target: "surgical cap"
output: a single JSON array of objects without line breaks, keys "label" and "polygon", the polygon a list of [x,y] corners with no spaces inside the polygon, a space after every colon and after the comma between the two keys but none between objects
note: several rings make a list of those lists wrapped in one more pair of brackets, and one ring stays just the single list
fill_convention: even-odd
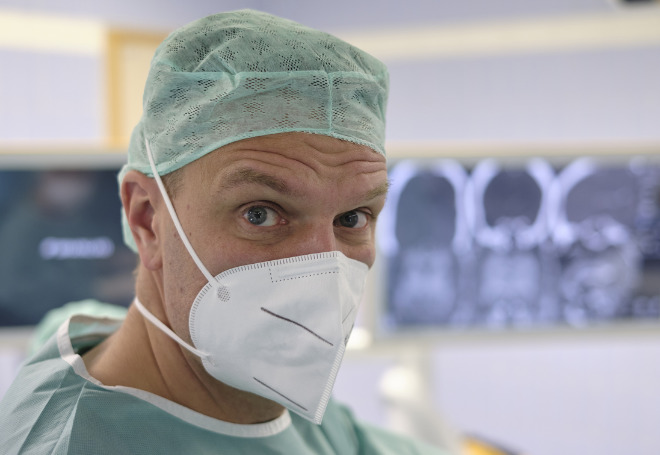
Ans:
[{"label": "surgical cap", "polygon": [[[158,48],[152,60],[143,98],[143,114],[131,137],[128,153],[128,162],[119,174],[120,183],[129,168],[152,176],[145,146],[147,138],[160,176],[169,173],[227,144],[247,138],[287,132],[304,132],[325,135],[367,146],[384,155],[385,113],[389,80],[385,65],[365,52],[333,36],[266,13],[250,10],[216,14],[193,22],[173,32]],[[124,235],[127,245],[137,250],[128,226],[124,218]]]}]

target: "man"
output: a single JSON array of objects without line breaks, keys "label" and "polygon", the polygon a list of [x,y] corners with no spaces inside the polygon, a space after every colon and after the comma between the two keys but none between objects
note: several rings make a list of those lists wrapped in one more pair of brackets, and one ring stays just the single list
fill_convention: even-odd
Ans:
[{"label": "man", "polygon": [[329,397],[361,297],[366,271],[374,263],[374,225],[386,197],[387,183],[384,150],[384,115],[388,81],[385,67],[373,57],[329,35],[263,13],[242,10],[201,19],[171,34],[155,53],[145,91],[143,116],[131,139],[128,163],[120,174],[126,240],[139,254],[135,300],[123,322],[74,316],[23,369],[2,403],[0,453],[129,453],[315,454],[438,453],[435,449],[362,425]]}]

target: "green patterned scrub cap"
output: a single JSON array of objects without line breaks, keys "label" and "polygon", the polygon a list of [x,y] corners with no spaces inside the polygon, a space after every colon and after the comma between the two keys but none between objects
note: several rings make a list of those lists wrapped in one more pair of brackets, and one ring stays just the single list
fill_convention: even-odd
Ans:
[{"label": "green patterned scrub cap", "polygon": [[[119,181],[130,168],[152,177],[144,140],[149,141],[158,173],[165,175],[227,144],[248,138],[286,132],[304,132],[325,135],[367,146],[384,155],[385,113],[389,81],[387,70],[383,63],[357,48],[333,36],[269,14],[251,10],[215,14],[193,22],[175,31],[158,47],[152,61],[143,97],[143,114],[131,137],[128,153],[128,162],[119,173]],[[128,224],[124,218],[124,235],[126,244],[136,250]]]}]

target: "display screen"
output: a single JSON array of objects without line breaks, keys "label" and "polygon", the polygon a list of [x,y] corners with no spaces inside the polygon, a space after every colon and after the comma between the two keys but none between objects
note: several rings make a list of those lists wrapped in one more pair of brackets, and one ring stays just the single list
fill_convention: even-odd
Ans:
[{"label": "display screen", "polygon": [[120,203],[116,178],[117,170],[0,170],[0,326],[32,325],[38,323],[47,311],[70,302],[92,298],[107,303],[128,306],[134,294],[132,273],[137,263],[136,255],[123,245],[120,218]]},{"label": "display screen", "polygon": [[378,242],[383,265],[383,298],[378,325],[385,331],[423,328],[498,328],[566,325],[580,327],[620,321],[657,320],[660,316],[660,164],[656,161],[638,157],[618,160],[577,159],[558,165],[539,158],[513,164],[490,159],[467,165],[449,160],[397,160],[390,168],[391,189],[386,206],[379,220]]}]

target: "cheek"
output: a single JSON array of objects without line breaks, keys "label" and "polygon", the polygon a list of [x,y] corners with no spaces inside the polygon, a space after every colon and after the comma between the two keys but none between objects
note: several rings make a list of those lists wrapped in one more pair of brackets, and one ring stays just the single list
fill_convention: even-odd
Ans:
[{"label": "cheek", "polygon": [[368,236],[363,240],[363,242],[355,246],[355,257],[352,257],[366,264],[371,268],[376,258],[376,241],[375,237],[376,231],[376,225],[374,221],[370,227],[370,231]]},{"label": "cheek", "polygon": [[366,263],[369,267],[370,269],[373,265],[375,260],[376,255],[375,248],[372,247],[367,250],[366,249],[363,253],[363,257],[357,259],[361,261],[361,262]]},{"label": "cheek", "polygon": [[171,328],[184,339],[189,341],[188,317],[192,304],[198,293],[206,283],[206,279],[197,267],[177,235],[172,235],[171,240],[164,245],[163,278],[163,286],[165,309]]},{"label": "cheek", "polygon": [[373,242],[369,242],[362,245],[340,245],[338,249],[346,256],[352,259],[357,260],[366,264],[371,268],[375,260],[376,255],[376,251],[375,246]]}]

